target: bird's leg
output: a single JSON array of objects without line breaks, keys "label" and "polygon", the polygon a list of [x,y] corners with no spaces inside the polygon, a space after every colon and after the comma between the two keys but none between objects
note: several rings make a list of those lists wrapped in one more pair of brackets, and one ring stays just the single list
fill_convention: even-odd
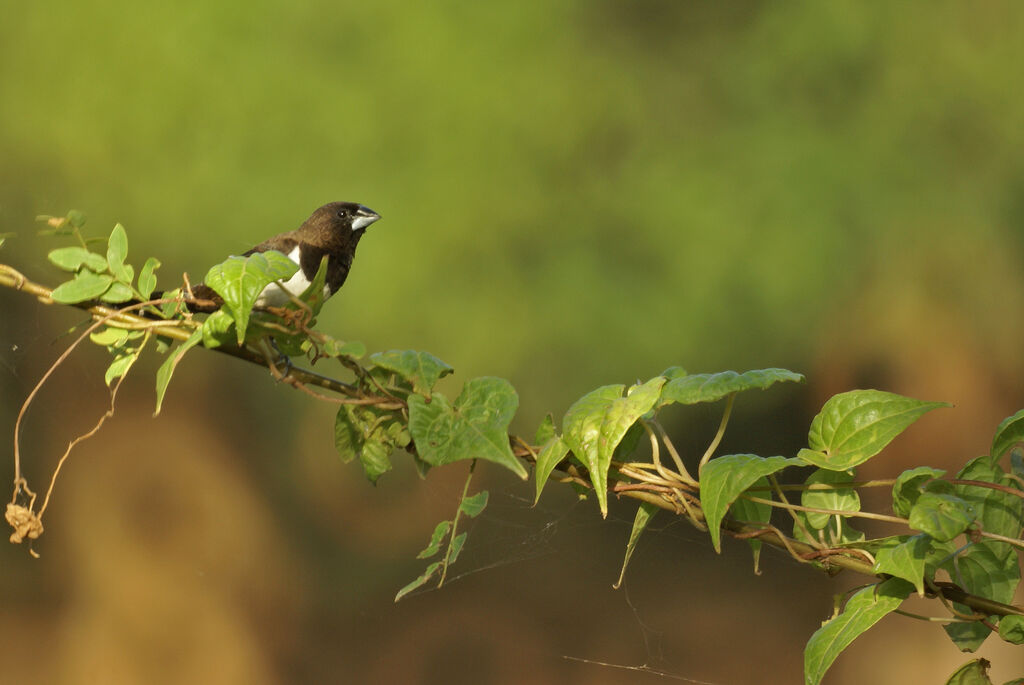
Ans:
[{"label": "bird's leg", "polygon": [[[290,359],[279,351],[273,338],[269,336],[261,337],[256,346],[261,355],[263,356],[272,375],[278,381],[283,381],[291,371],[292,365]],[[276,366],[279,360],[284,360],[285,368],[284,373]]]}]

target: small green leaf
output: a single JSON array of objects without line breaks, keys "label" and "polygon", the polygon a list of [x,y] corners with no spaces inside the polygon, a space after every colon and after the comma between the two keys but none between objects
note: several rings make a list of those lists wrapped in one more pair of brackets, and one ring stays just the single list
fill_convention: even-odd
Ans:
[{"label": "small green leaf", "polygon": [[[766,369],[748,371],[741,374],[733,371],[726,371],[713,374],[706,374],[684,375],[677,375],[664,386],[659,404],[677,403],[686,405],[707,402],[714,402],[734,393],[756,388],[765,389],[778,382],[803,382],[804,376],[784,369],[770,368]],[[673,367],[665,372],[672,372],[679,367]]]},{"label": "small green leaf", "polygon": [[544,445],[538,455],[536,463],[535,476],[536,486],[535,505],[538,501],[542,491],[555,466],[563,460],[569,451],[569,446],[558,436],[554,434]]},{"label": "small green leaf", "polygon": [[[751,523],[765,525],[770,522],[773,507],[771,505],[752,501],[742,498],[738,498],[730,506],[728,515],[735,520]],[[763,499],[772,499],[772,495],[767,478],[761,477],[751,485],[749,489],[755,491],[751,493]],[[760,539],[753,537],[746,540],[752,549],[755,575],[760,575],[759,566],[759,559],[763,544]]]},{"label": "small green leaf", "polygon": [[510,449],[508,427],[518,406],[518,396],[508,380],[492,377],[482,377],[468,381],[457,399],[452,405],[442,393],[435,393],[429,402],[421,395],[412,395],[408,398],[409,416],[408,426],[421,459],[432,466],[442,465],[461,460],[481,458],[504,466],[524,479],[528,476],[526,470]]},{"label": "small green leaf", "polygon": [[176,367],[187,351],[199,343],[202,339],[202,329],[196,329],[191,336],[176,349],[172,353],[159,368],[156,375],[156,386],[157,394],[156,409],[153,416],[160,414],[163,399],[172,376]]},{"label": "small green leaf", "polygon": [[974,512],[971,506],[961,498],[951,495],[943,495],[926,492],[921,495],[911,509],[909,516],[909,527],[928,534],[940,542],[946,542],[963,533],[974,520]]},{"label": "small green leaf", "polygon": [[[804,490],[801,497],[801,503],[804,507],[822,509],[856,512],[860,510],[860,498],[856,491],[851,488],[825,489],[820,490],[810,489]],[[806,479],[805,484],[809,486],[818,485],[839,485],[852,482],[854,476],[844,471],[833,471],[822,469],[817,469]],[[815,529],[824,529],[832,519],[833,515],[814,512],[806,512],[808,523]]]},{"label": "small green leaf", "polygon": [[233,328],[234,321],[228,313],[221,309],[210,314],[202,324],[202,342],[205,348],[213,349],[222,345],[233,344],[236,338]]},{"label": "small green leaf", "polygon": [[892,490],[893,510],[898,516],[907,517],[923,491],[923,487],[930,481],[940,478],[946,474],[945,470],[922,466],[905,471],[898,476]]},{"label": "small green leaf", "polygon": [[236,322],[237,339],[239,346],[244,342],[251,311],[263,289],[273,282],[288,280],[299,269],[298,265],[285,255],[275,250],[253,254],[247,257],[232,256],[225,261],[211,268],[204,279],[206,284],[224,299],[225,306]]},{"label": "small green leaf", "polygon": [[84,212],[77,210],[70,210],[66,216],[66,221],[76,228],[81,229],[86,224],[87,218]]},{"label": "small green leaf", "polygon": [[607,514],[607,501],[608,473],[613,456],[620,443],[638,420],[653,408],[659,397],[661,389],[665,382],[663,377],[657,376],[644,384],[631,387],[626,396],[613,399],[605,410],[598,432],[596,461],[587,464],[603,517]]},{"label": "small green leaf", "polygon": [[115,357],[115,358],[108,367],[105,373],[104,379],[105,383],[108,387],[117,379],[126,375],[139,356],[141,348],[132,348]]},{"label": "small green leaf", "polygon": [[375,353],[370,356],[370,361],[377,366],[386,369],[411,382],[415,392],[429,398],[432,389],[439,379],[452,373],[454,369],[430,353],[411,350],[391,351]]},{"label": "small green leaf", "polygon": [[[563,434],[562,439],[590,472],[591,481],[596,484],[602,482],[602,478],[597,472],[599,468],[599,446],[601,428],[607,410],[615,400],[621,398],[625,385],[615,384],[600,387],[586,394],[570,406],[563,418]],[[607,507],[607,491],[597,490],[597,496],[602,515],[606,515]],[[607,483],[607,472],[603,480]]]},{"label": "small green leaf", "polygon": [[1013,415],[1003,420],[997,428],[993,441],[990,456],[990,460],[994,463],[998,462],[1016,443],[1024,441],[1024,408]]},{"label": "small green leaf", "polygon": [[711,460],[700,469],[700,489],[701,501],[710,535],[715,551],[720,553],[720,524],[733,501],[761,478],[775,473],[791,465],[802,465],[799,459],[778,456],[766,458],[751,454],[735,454],[722,456]]},{"label": "small green leaf", "polygon": [[542,446],[546,444],[551,438],[555,436],[555,428],[552,415],[549,412],[542,421],[535,434],[534,441],[534,445]]},{"label": "small green leaf", "polygon": [[843,650],[851,644],[853,640],[899,606],[912,590],[912,586],[902,579],[892,578],[879,584],[865,588],[852,596],[841,613],[825,623],[812,635],[805,648],[804,661],[805,685],[818,685],[828,669]]},{"label": "small green leaf", "polygon": [[427,583],[436,575],[443,562],[438,561],[430,564],[422,574],[414,580],[402,588],[396,595],[394,600],[396,603],[411,592],[417,589]]},{"label": "small green leaf", "polygon": [[97,298],[109,288],[113,281],[111,276],[104,274],[98,274],[87,270],[79,273],[70,281],[65,282],[52,291],[51,298],[56,302],[63,304],[72,304]]},{"label": "small green leaf", "polygon": [[338,340],[329,337],[322,345],[322,351],[326,356],[336,357],[345,356],[354,359],[358,359],[362,357],[366,354],[366,347],[362,342],[352,341],[347,342]]},{"label": "small green leaf", "polygon": [[448,565],[454,564],[457,560],[464,546],[468,534],[463,532],[453,538],[450,547],[450,549],[447,560]]},{"label": "small green leaf", "polygon": [[397,442],[396,433],[388,426],[389,417],[374,408],[345,404],[340,407],[336,416],[334,435],[336,448],[343,461],[347,463],[355,457],[359,458],[366,476],[371,482],[376,483],[377,479],[391,468],[390,456]]},{"label": "small green leaf", "polygon": [[[975,652],[985,641],[991,633],[990,629],[978,621],[971,622],[959,622],[942,625],[943,629],[957,648],[964,652]],[[972,614],[973,610],[965,605],[953,602],[953,607],[960,613],[968,615]]]},{"label": "small green leaf", "polygon": [[874,573],[883,573],[901,578],[913,584],[919,596],[924,596],[924,587],[925,559],[930,547],[931,537],[922,534],[911,537],[907,540],[891,546],[885,547],[878,551],[873,569]]},{"label": "small green leaf", "polygon": [[389,439],[378,438],[380,439],[367,440],[359,454],[359,458],[365,475],[370,482],[375,484],[380,477],[392,468],[390,457],[394,447]]},{"label": "small green leaf", "polygon": [[151,256],[145,263],[140,271],[137,282],[139,291],[145,300],[149,300],[157,284],[157,279],[154,271],[161,266],[161,262],[157,259]]},{"label": "small green leaf", "polygon": [[442,545],[452,526],[452,521],[446,520],[438,523],[433,532],[428,546],[417,555],[416,559],[426,559],[435,555],[439,552]]},{"label": "small green leaf", "polygon": [[[328,260],[328,255],[325,254],[321,259],[318,269],[309,285],[298,297],[309,306],[314,317],[319,314],[326,299],[325,294],[326,275]],[[289,303],[289,306],[296,307],[295,303]]]},{"label": "small green leaf", "polygon": [[127,238],[125,228],[118,222],[112,231],[108,240],[107,257],[107,261],[110,271],[118,281],[130,285],[134,276],[124,264],[127,254]]},{"label": "small green leaf", "polygon": [[1024,616],[1018,615],[1009,615],[1001,618],[999,622],[999,635],[1001,639],[1016,645],[1024,644]]},{"label": "small green leaf", "polygon": [[619,589],[623,582],[626,569],[640,537],[642,533],[648,524],[658,512],[658,507],[647,502],[641,501],[636,513],[624,556],[619,578],[613,586],[614,589]]},{"label": "small green leaf", "polygon": [[921,401],[877,390],[856,390],[836,395],[827,401],[819,414],[813,419],[809,434],[809,450],[801,450],[798,456],[811,464],[830,470],[845,471],[866,461],[877,454],[900,433],[925,413],[940,407],[949,407],[948,403]]},{"label": "small green leaf", "polygon": [[101,295],[100,300],[107,303],[122,303],[127,302],[133,299],[134,294],[130,287],[120,282],[115,282]]},{"label": "small green leaf", "polygon": [[[973,506],[985,531],[1016,539],[1021,532],[1024,515],[1024,500],[1010,493],[980,486],[958,485],[954,486],[956,494]],[[977,481],[1014,487],[1016,483],[1012,478],[1008,478],[998,463],[992,463],[987,456],[974,459],[967,463],[957,475],[957,479]],[[1013,547],[1007,544],[1004,551],[1008,554],[1013,552]]]},{"label": "small green leaf", "polygon": [[1020,577],[1020,567],[1015,554],[1007,558],[991,540],[978,543],[974,543],[963,553],[958,556],[950,572],[951,577],[971,593],[1003,603],[1012,603]]},{"label": "small green leaf", "polygon": [[607,516],[607,489],[608,469],[616,448],[636,421],[653,407],[660,394],[660,390],[665,381],[664,377],[657,376],[646,383],[632,387],[626,397],[622,397],[624,386],[620,384],[600,387],[583,396],[568,409],[563,420],[563,440],[588,469],[602,515]]},{"label": "small green leaf", "polygon": [[105,272],[107,268],[106,259],[101,255],[89,251],[82,247],[76,246],[53,249],[48,255],[49,261],[60,268],[67,271],[77,271],[84,265],[87,269],[97,272]]},{"label": "small green leaf", "polygon": [[970,661],[959,668],[950,676],[945,685],[993,685],[987,674],[991,663],[985,659],[981,658]]},{"label": "small green leaf", "polygon": [[125,329],[106,326],[101,329],[95,331],[90,334],[90,340],[95,344],[106,347],[118,345],[128,339],[132,331]]},{"label": "small green leaf", "polygon": [[474,495],[466,498],[460,503],[460,511],[470,518],[474,518],[480,514],[488,504],[488,491],[482,491]]}]

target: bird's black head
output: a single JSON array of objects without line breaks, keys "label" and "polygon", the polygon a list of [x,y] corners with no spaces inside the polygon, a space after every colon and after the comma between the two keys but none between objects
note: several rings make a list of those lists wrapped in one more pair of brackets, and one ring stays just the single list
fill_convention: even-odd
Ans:
[{"label": "bird's black head", "polygon": [[345,202],[333,202],[318,208],[303,225],[303,229],[309,229],[334,234],[335,238],[346,240],[352,237],[359,239],[369,225],[380,219],[380,215],[367,207],[357,203]]}]

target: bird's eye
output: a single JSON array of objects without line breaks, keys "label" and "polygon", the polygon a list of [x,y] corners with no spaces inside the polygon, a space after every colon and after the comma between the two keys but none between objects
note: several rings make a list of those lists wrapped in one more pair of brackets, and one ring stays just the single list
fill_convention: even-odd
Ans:
[{"label": "bird's eye", "polygon": [[343,209],[339,210],[338,209],[337,216],[339,218],[346,218],[347,214],[347,210]]}]

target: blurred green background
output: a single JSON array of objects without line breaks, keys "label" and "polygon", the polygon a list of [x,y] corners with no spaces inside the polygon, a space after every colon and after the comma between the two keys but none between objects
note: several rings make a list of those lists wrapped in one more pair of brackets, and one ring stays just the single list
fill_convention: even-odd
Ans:
[{"label": "blurred green background", "polygon": [[[33,217],[81,208],[96,236],[123,222],[134,263],[158,255],[164,286],[299,223],[318,205],[335,200],[361,201],[383,215],[361,244],[350,280],[320,318],[323,331],[379,349],[426,348],[457,368],[457,383],[476,374],[508,377],[519,389],[521,433],[596,385],[646,378],[675,363],[697,372],[781,365],[808,374],[808,385],[741,399],[724,450],[792,454],[821,402],[835,392],[870,386],[958,406],[920,421],[871,475],[891,476],[909,464],[957,465],[985,450],[997,422],[1023,406],[1024,96],[1024,8],[1019,3],[695,2],[583,0],[524,3],[137,2],[4,2],[0,33],[0,231],[15,231],[0,257],[35,278],[55,284]],[[440,469],[422,483],[403,465],[373,488],[332,453],[331,411],[241,365],[197,352],[180,368],[160,419],[151,420],[153,359],[125,389],[117,418],[69,461],[48,514],[38,562],[14,545],[0,550],[0,682],[247,682],[598,683],[659,682],[657,677],[576,660],[650,667],[714,683],[799,681],[802,643],[829,613],[832,594],[857,580],[822,578],[774,554],[754,577],[743,545],[728,543],[720,559],[698,532],[667,523],[637,552],[626,592],[610,590],[632,515],[626,506],[600,524],[594,505],[551,491],[538,509],[529,509],[530,488],[486,469],[493,504],[471,537],[470,574],[448,588],[391,605],[392,593],[420,572],[412,558],[456,501],[464,469]],[[68,439],[91,426],[103,409],[103,354],[86,350],[62,368],[29,415],[23,440],[30,482],[40,489]],[[18,406],[67,341],[59,334],[82,317],[0,291],[0,428],[10,437]],[[965,660],[936,628],[893,617],[890,632],[865,635],[833,669],[833,682],[936,682]],[[676,416],[673,431],[692,455],[713,433],[717,409]],[[1024,671],[1020,651],[986,643],[998,679]]]}]

